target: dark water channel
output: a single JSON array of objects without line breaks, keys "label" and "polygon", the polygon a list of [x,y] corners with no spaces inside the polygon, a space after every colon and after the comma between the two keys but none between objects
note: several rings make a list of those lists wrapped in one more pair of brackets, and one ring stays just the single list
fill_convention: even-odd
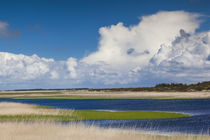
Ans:
[{"label": "dark water channel", "polygon": [[210,134],[210,99],[0,99],[0,103],[2,101],[17,102],[33,104],[42,105],[46,105],[51,106],[55,108],[67,109],[86,110],[134,110],[157,111],[163,111],[176,112],[187,113],[192,116],[188,118],[166,119],[161,119],[139,120],[101,120],[83,121],[84,123],[97,125],[103,127],[117,127],[131,128],[155,131],[162,132],[167,132],[190,133],[199,134],[201,133]]}]

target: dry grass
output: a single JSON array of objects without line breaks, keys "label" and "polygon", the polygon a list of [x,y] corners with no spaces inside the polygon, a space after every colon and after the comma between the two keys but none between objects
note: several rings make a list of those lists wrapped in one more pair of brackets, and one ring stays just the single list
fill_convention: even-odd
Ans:
[{"label": "dry grass", "polygon": [[26,123],[0,123],[0,140],[210,140],[210,136],[200,135],[201,136],[183,135],[177,135],[167,136],[151,134],[145,134],[145,133],[133,130],[125,130],[109,128],[110,129],[104,129],[93,126],[88,127],[84,125],[80,124],[74,124],[64,125],[52,123],[30,123],[32,124]]},{"label": "dry grass", "polygon": [[[59,115],[63,113],[61,112],[65,112],[65,110],[55,109],[51,110],[53,109],[47,109],[37,108],[37,106],[35,105],[25,104],[21,103],[5,102],[0,102],[0,115],[29,115],[33,114],[36,115],[36,114],[41,115]],[[68,113],[70,113],[70,110],[68,110]],[[73,114],[73,111],[72,112]]]}]

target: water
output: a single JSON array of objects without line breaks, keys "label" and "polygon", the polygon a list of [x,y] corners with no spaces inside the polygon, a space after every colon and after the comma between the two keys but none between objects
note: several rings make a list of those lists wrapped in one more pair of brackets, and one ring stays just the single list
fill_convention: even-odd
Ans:
[{"label": "water", "polygon": [[192,116],[188,118],[164,119],[137,120],[99,120],[83,121],[84,123],[97,125],[103,127],[113,127],[117,128],[119,127],[140,129],[153,131],[166,132],[190,133],[197,134],[202,133],[206,134],[210,134],[210,99],[75,99],[17,99],[0,99],[0,101],[6,101],[26,103],[33,104],[42,105],[46,105],[51,106],[55,108],[69,109],[88,110],[132,110],[163,111],[176,112],[187,113]]}]

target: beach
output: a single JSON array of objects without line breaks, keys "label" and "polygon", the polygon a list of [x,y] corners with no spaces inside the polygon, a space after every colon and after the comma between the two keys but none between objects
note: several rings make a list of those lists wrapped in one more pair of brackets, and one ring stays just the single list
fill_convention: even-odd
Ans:
[{"label": "beach", "polygon": [[0,93],[0,97],[3,98],[67,98],[71,99],[88,98],[114,98],[161,98],[159,99],[166,98],[192,98],[210,98],[210,91],[203,91],[197,92],[199,91],[193,92],[150,92],[130,91],[109,91],[111,90],[103,91],[98,91],[80,90],[38,90],[34,91],[1,91]]}]

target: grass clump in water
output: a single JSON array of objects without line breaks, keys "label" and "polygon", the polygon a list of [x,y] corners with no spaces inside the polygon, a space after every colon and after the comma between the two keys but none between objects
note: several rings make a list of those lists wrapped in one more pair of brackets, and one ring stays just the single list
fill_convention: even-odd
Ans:
[{"label": "grass clump in water", "polygon": [[76,111],[70,110],[56,110],[55,109],[56,113],[53,113],[51,108],[49,113],[44,112],[48,110],[49,109],[44,109],[45,111],[41,110],[43,111],[39,114],[26,114],[6,115],[0,115],[0,121],[66,121],[85,120],[118,120],[137,119],[165,119],[172,118],[189,117],[189,115],[185,114],[177,113],[163,112],[143,111],[118,111],[114,112],[106,111],[83,110],[74,110]]},{"label": "grass clump in water", "polygon": [[135,119],[159,119],[176,118],[185,117],[189,117],[189,115],[187,114],[177,113],[165,112],[147,111],[113,111],[115,112],[109,111],[102,111],[86,110],[82,110],[80,111],[76,111],[73,113],[77,115],[76,116],[82,120],[106,120],[104,119],[111,120],[118,120]]}]

